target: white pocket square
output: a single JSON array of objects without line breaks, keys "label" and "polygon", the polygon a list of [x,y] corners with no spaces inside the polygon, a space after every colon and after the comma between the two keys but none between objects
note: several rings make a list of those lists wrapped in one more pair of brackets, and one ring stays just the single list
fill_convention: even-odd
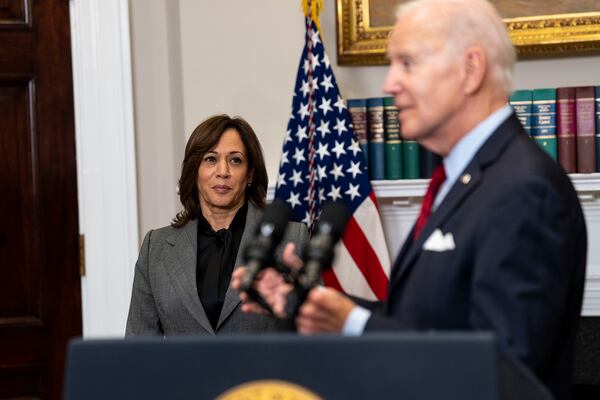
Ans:
[{"label": "white pocket square", "polygon": [[428,251],[432,251],[441,252],[455,249],[455,244],[453,236],[450,232],[443,234],[440,229],[436,229],[428,238],[424,243],[422,249]]}]

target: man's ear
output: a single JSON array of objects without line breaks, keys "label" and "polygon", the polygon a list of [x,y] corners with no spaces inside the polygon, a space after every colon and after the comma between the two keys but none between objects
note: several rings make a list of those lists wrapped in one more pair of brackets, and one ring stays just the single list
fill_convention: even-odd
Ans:
[{"label": "man's ear", "polygon": [[479,90],[483,83],[487,72],[487,60],[485,51],[480,46],[473,46],[466,49],[463,56],[464,78],[464,84],[463,89],[466,94],[471,94]]}]

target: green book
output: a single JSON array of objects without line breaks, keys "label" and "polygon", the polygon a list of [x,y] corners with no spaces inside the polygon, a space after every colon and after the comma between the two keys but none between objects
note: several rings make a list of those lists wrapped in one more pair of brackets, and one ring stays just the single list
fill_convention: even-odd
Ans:
[{"label": "green book", "polygon": [[556,100],[556,89],[550,88],[548,89],[537,89],[533,90],[532,98],[533,102],[532,117],[532,125],[531,134],[533,139],[555,160],[557,159]]},{"label": "green book", "polygon": [[517,117],[518,118],[527,134],[531,136],[532,116],[532,90],[517,90],[509,97],[509,103],[513,109]]},{"label": "green book", "polygon": [[416,141],[408,140],[404,140],[402,144],[403,167],[404,179],[419,179],[420,177],[419,145]]},{"label": "green book", "polygon": [[396,180],[402,178],[402,142],[400,138],[400,133],[398,117],[398,110],[394,103],[394,99],[391,97],[384,97],[384,119],[385,141],[385,178],[389,180]]}]

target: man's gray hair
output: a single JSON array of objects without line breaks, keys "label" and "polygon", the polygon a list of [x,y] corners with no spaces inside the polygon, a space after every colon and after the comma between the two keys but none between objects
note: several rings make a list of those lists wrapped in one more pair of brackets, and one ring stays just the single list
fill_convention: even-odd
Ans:
[{"label": "man's gray hair", "polygon": [[463,50],[472,45],[478,45],[482,47],[488,59],[488,67],[493,79],[502,86],[508,95],[512,90],[513,70],[516,57],[515,49],[507,32],[505,24],[492,4],[485,0],[411,0],[400,5],[396,14],[398,18],[412,12],[427,11],[428,21],[432,26],[439,27],[444,35],[448,40],[447,45],[458,52]]}]

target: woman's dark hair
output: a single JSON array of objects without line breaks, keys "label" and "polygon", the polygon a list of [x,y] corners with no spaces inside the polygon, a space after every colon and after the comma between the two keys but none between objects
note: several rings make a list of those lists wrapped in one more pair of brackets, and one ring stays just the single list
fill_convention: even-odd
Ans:
[{"label": "woman's dark hair", "polygon": [[197,218],[200,211],[197,182],[198,171],[201,160],[206,153],[215,147],[225,131],[232,129],[237,131],[245,147],[248,164],[248,169],[252,177],[251,184],[246,187],[245,197],[258,208],[265,208],[265,203],[268,180],[262,149],[255,133],[249,124],[243,119],[239,117],[232,118],[227,115],[217,115],[207,119],[195,128],[187,142],[179,183],[179,196],[184,209],[176,215],[170,226],[181,228],[191,220]]}]

